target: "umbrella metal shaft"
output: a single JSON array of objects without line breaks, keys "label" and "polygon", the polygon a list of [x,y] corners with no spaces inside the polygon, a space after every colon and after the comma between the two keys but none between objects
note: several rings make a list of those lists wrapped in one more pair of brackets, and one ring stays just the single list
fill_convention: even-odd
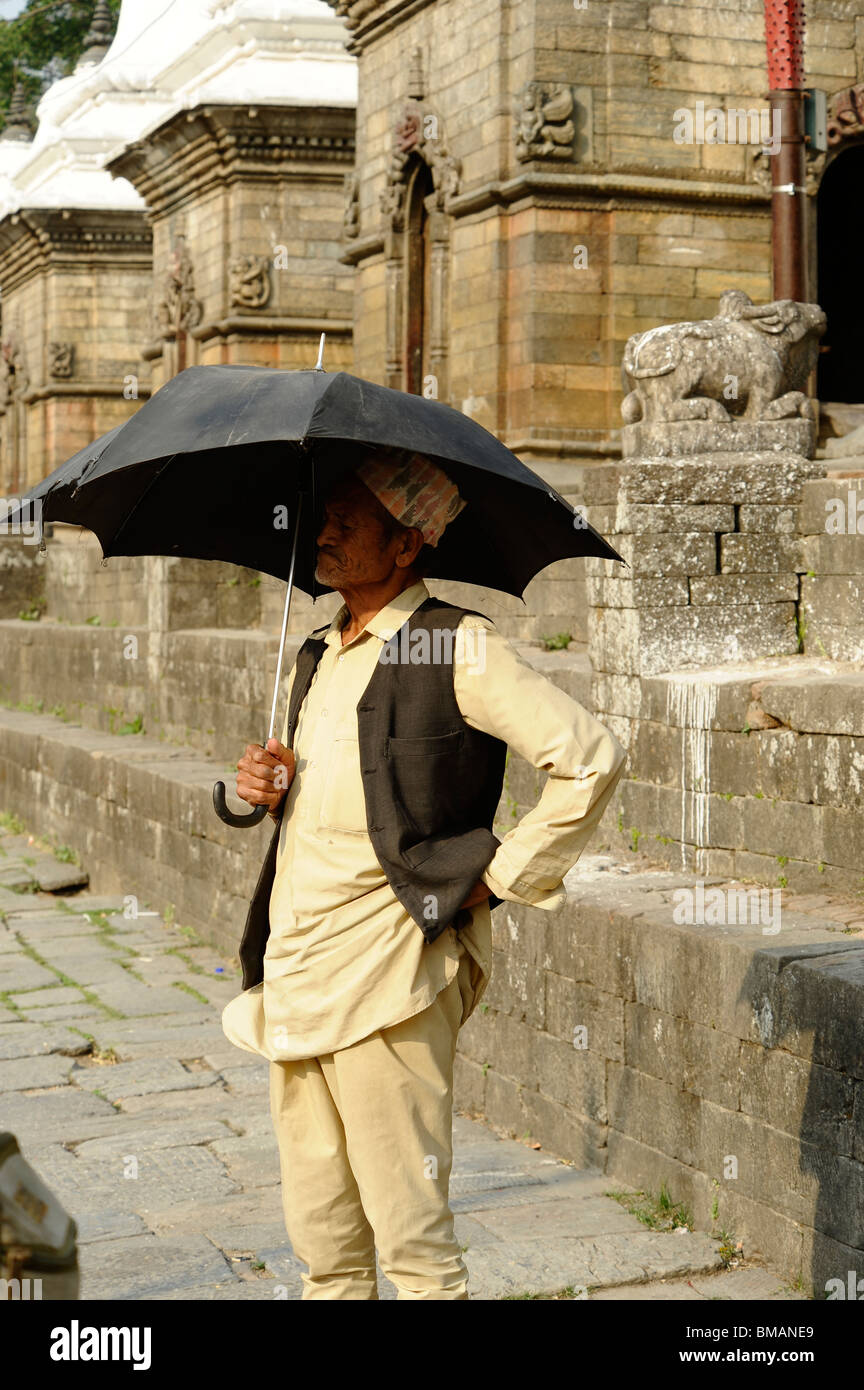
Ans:
[{"label": "umbrella metal shaft", "polygon": [[298,544],[300,517],[303,497],[303,493],[298,493],[298,503],[295,524],[281,633],[268,736],[268,741],[274,734],[276,712],[283,661],[289,613],[293,588],[295,564]]}]

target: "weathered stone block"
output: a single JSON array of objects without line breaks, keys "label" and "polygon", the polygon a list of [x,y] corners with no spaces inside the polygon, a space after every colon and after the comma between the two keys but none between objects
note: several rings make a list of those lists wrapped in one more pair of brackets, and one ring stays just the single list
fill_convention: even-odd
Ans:
[{"label": "weathered stone block", "polygon": [[807,568],[802,559],[801,550],[796,540],[787,536],[751,533],[747,534],[726,535],[721,538],[721,568],[724,573],[752,574],[802,571]]},{"label": "weathered stone block", "polygon": [[766,575],[762,574],[736,574],[725,573],[708,578],[693,578],[689,581],[691,602],[695,605],[757,605],[783,601],[796,602],[798,598],[798,580],[795,574]]},{"label": "weathered stone block", "polygon": [[665,505],[650,505],[626,501],[620,503],[617,511],[616,530],[635,534],[666,533],[732,532],[736,529],[734,509],[731,505],[712,504],[694,505],[669,504]]},{"label": "weathered stone block", "polygon": [[[795,534],[798,530],[798,510],[792,505],[783,506],[768,504],[742,504],[738,509],[738,525],[736,529],[742,533],[767,532],[778,534]],[[813,485],[805,482],[804,491]]]},{"label": "weathered stone block", "polygon": [[742,504],[798,502],[804,482],[809,478],[823,475],[824,466],[796,455],[751,454],[718,454],[700,457],[698,461],[684,458],[665,461],[640,458],[638,467],[624,474],[621,483],[621,501],[652,504],[720,503]]},{"label": "weathered stone block", "polygon": [[687,578],[683,576],[668,576],[654,579],[636,578],[588,578],[587,583],[587,601],[596,607],[630,608],[684,606],[690,602]]},{"label": "weathered stone block", "polygon": [[740,1041],[728,1034],[661,1013],[636,1002],[625,1007],[625,1060],[629,1068],[666,1081],[678,1088],[734,1109],[738,1107],[738,1088],[737,1065]]}]

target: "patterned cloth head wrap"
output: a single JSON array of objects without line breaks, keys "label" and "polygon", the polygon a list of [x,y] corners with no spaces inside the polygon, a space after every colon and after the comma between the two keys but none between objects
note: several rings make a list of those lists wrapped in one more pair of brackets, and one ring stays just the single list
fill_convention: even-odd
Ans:
[{"label": "patterned cloth head wrap", "polygon": [[382,456],[370,457],[356,469],[356,475],[394,518],[404,526],[419,528],[427,545],[436,546],[448,523],[460,513],[467,503],[460,497],[457,488],[444,471],[421,454],[404,454],[396,460]]}]

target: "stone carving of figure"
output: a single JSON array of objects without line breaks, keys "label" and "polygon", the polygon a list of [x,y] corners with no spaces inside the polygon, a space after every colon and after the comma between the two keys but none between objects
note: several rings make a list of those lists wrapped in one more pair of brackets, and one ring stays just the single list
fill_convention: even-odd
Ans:
[{"label": "stone carving of figure", "polygon": [[72,377],[74,364],[74,345],[69,342],[51,342],[48,346],[48,357],[49,373],[52,378],[67,379]]},{"label": "stone carving of figure", "polygon": [[359,209],[359,179],[356,171],[350,171],[345,176],[345,204],[343,218],[343,228],[345,239],[355,239],[360,233]]},{"label": "stone carving of figure", "polygon": [[202,306],[195,296],[193,267],[185,244],[185,240],[181,238],[171,255],[169,270],[164,281],[163,295],[156,308],[157,327],[162,338],[174,337],[179,331],[188,331],[198,325],[202,316]]},{"label": "stone carving of figure", "polygon": [[561,84],[549,86],[536,82],[527,82],[517,96],[516,133],[517,157],[522,161],[541,158],[572,158],[575,126],[571,118],[575,105],[572,90],[569,86]]},{"label": "stone carving of figure", "polygon": [[263,308],[269,300],[271,286],[269,273],[270,261],[266,255],[245,254],[234,258],[229,265],[229,292],[231,304],[247,308]]},{"label": "stone carving of figure", "polygon": [[20,345],[13,336],[0,343],[0,409],[6,409],[13,397],[20,397],[29,387],[29,376]]}]

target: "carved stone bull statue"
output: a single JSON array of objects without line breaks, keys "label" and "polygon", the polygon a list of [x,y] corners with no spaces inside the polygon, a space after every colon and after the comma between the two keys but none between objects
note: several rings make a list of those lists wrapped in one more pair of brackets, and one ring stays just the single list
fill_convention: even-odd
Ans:
[{"label": "carved stone bull statue", "polygon": [[793,418],[814,419],[814,406],[803,391],[817,358],[819,340],[826,328],[826,316],[818,305],[782,300],[758,306],[741,290],[729,290],[721,296],[717,315],[713,319],[662,326],[629,338],[621,366],[626,395],[621,408],[626,424],[708,420],[774,421]]}]

